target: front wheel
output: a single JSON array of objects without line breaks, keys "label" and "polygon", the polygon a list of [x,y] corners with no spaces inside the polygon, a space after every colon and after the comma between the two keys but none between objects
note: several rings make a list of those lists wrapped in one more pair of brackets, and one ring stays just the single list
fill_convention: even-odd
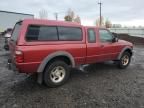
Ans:
[{"label": "front wheel", "polygon": [[129,65],[131,61],[131,54],[128,52],[124,52],[122,56],[119,61],[118,66],[119,68],[124,69],[129,66]]},{"label": "front wheel", "polygon": [[69,67],[65,62],[61,61],[56,61],[52,63],[46,67],[44,74],[44,81],[47,86],[52,87],[56,87],[64,84],[68,79],[70,74],[70,70]]}]

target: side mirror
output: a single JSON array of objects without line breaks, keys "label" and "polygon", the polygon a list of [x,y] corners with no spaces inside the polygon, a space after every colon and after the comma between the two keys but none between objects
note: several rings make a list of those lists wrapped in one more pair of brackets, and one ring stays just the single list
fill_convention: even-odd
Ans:
[{"label": "side mirror", "polygon": [[110,33],[114,36],[113,37],[112,42],[115,43],[113,42],[118,42],[119,38],[118,40],[118,34],[113,32]]},{"label": "side mirror", "polygon": [[115,35],[112,41],[113,42],[118,42],[118,37],[116,36]]}]

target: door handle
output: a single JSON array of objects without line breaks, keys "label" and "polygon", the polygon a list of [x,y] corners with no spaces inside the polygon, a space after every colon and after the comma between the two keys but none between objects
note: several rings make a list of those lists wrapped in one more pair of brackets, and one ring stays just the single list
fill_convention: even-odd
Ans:
[{"label": "door handle", "polygon": [[104,46],[105,45],[101,45],[99,46],[103,48]]}]

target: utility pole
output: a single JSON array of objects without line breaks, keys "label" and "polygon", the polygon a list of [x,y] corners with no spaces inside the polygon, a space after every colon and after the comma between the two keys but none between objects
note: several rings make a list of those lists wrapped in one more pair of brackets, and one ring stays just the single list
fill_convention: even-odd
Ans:
[{"label": "utility pole", "polygon": [[56,20],[58,20],[58,13],[56,13],[58,12],[54,13]]},{"label": "utility pole", "polygon": [[100,0],[98,3],[100,6],[100,17],[99,15],[100,19],[100,23],[99,21],[100,24],[99,24],[101,28],[102,23],[102,19],[101,10],[102,2]]}]

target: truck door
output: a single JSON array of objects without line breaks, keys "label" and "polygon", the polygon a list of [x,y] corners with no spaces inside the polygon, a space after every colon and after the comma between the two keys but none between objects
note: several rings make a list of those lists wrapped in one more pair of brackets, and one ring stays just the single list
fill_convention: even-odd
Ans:
[{"label": "truck door", "polygon": [[98,41],[98,34],[99,36],[98,31],[96,28],[86,28],[86,36],[87,40],[86,38],[87,42],[86,41],[87,45],[87,52],[86,63],[89,63],[87,64],[92,63],[100,62],[101,60],[101,55],[102,57],[101,52],[101,47]]},{"label": "truck door", "polygon": [[113,42],[113,38],[114,38],[112,34],[106,29],[99,29],[99,40],[101,48],[100,50],[102,59],[102,61],[110,60],[114,60],[117,56],[117,51],[116,50],[117,46],[116,42]]}]

